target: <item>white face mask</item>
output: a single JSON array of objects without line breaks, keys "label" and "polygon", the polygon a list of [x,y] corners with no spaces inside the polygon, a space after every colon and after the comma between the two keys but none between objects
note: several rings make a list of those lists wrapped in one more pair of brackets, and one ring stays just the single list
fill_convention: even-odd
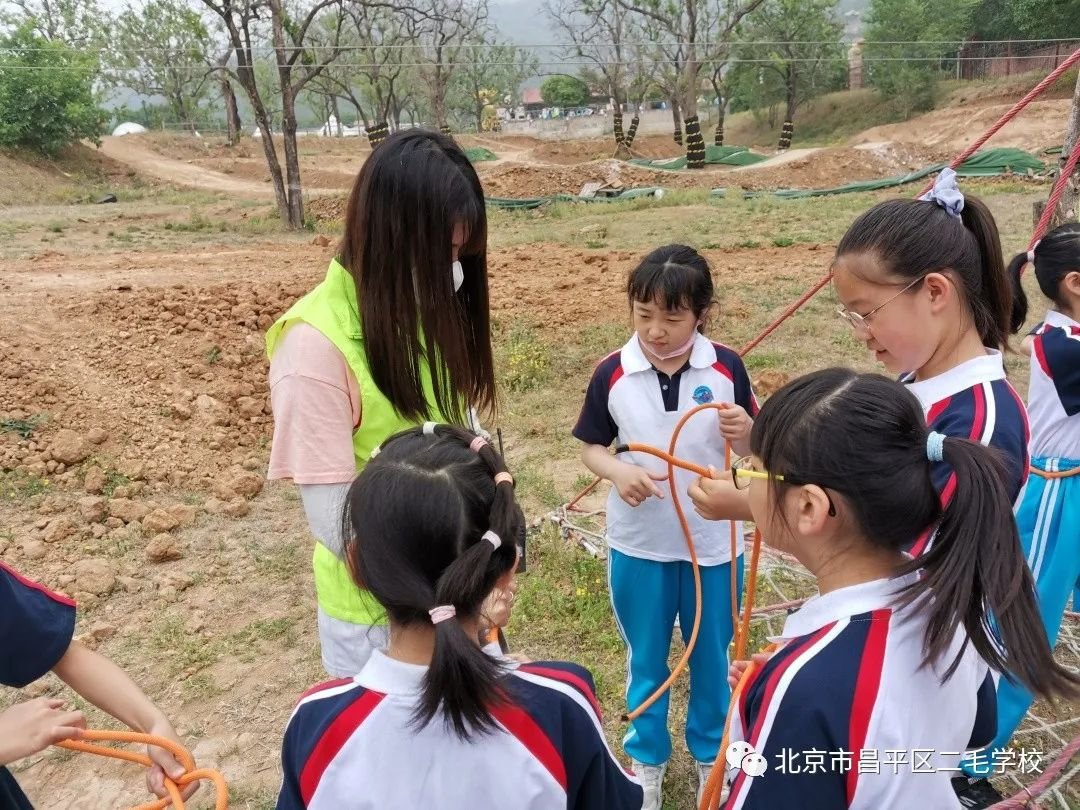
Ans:
[{"label": "white face mask", "polygon": [[459,260],[452,263],[452,278],[455,292],[459,291],[464,281],[464,275],[463,268]]}]

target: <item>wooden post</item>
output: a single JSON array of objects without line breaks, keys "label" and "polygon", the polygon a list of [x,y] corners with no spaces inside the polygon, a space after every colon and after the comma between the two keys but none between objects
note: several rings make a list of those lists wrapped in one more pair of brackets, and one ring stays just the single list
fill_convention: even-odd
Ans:
[{"label": "wooden post", "polygon": [[[1073,175],[1066,183],[1065,189],[1049,224],[1051,230],[1064,222],[1077,220],[1078,210],[1078,198],[1080,198],[1080,184],[1075,171]],[[1080,137],[1080,77],[1077,79],[1068,122],[1066,127],[1063,148],[1059,163],[1059,172],[1063,170]]]}]

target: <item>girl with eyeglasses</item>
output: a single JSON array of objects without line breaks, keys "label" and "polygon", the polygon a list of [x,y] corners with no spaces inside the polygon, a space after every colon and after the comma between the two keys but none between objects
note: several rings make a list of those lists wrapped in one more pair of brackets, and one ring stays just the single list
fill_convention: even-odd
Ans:
[{"label": "girl with eyeglasses", "polygon": [[[986,745],[995,732],[994,671],[1043,696],[1077,694],[1080,678],[1055,662],[1038,614],[1031,575],[1025,564],[996,454],[974,441],[927,430],[920,404],[907,387],[879,375],[830,368],[793,381],[766,402],[752,428],[750,458],[735,465],[734,476],[768,545],[796,557],[816,578],[819,592],[786,618],[777,651],[745,681],[732,713],[730,740],[764,761],[765,772],[732,769],[727,810],[877,810],[881,808],[941,808],[957,806],[951,781],[966,750]],[[943,462],[953,470],[953,496],[943,504],[933,472]],[[934,528],[936,543],[916,561],[903,549]]]},{"label": "girl with eyeglasses", "polygon": [[[980,200],[962,195],[951,170],[942,171],[933,189],[921,200],[899,199],[879,203],[857,219],[839,242],[832,268],[835,293],[842,305],[838,313],[890,374],[895,373],[920,402],[930,428],[947,436],[970,439],[1001,450],[1007,474],[1006,492],[1010,502],[1017,500],[1028,474],[1028,421],[1023,403],[1006,378],[1002,355],[1010,333],[1017,331],[1024,319],[1013,312],[1013,293],[1002,255],[997,227],[992,214]],[[698,513],[712,519],[748,518],[748,504],[727,480],[700,480],[690,491]],[[933,481],[947,506],[957,486],[954,472],[947,462],[934,465]],[[927,550],[931,534],[914,539],[909,550],[915,557]]]}]

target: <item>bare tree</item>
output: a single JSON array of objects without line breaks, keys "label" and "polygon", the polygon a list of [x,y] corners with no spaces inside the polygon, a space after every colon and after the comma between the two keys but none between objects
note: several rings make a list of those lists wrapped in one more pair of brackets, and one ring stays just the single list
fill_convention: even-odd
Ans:
[{"label": "bare tree", "polygon": [[[247,94],[258,126],[281,218],[291,228],[302,228],[304,223],[302,192],[296,136],[297,126],[295,108],[297,95],[339,55],[337,47],[342,27],[341,0],[316,0],[301,17],[285,8],[283,0],[202,0],[205,6],[220,18],[228,34],[230,46],[237,60],[232,74]],[[285,156],[284,175],[274,143],[268,107],[256,80],[255,69],[255,48],[265,34],[268,21],[281,103],[281,126]],[[308,50],[315,20],[326,13],[334,16],[338,24],[325,27],[332,31],[328,39]]]},{"label": "bare tree", "polygon": [[73,47],[90,49],[104,47],[110,26],[109,16],[101,9],[96,0],[11,0],[11,11],[0,10],[0,22],[16,26],[28,22],[35,32],[47,40],[64,43]]},{"label": "bare tree", "polygon": [[463,52],[474,32],[483,29],[488,13],[487,0],[423,0],[417,8],[399,10],[405,20],[409,39],[419,44],[417,67],[421,88],[428,101],[437,126],[445,133],[450,134],[447,98],[451,83],[459,68]]},{"label": "bare tree", "polygon": [[682,116],[686,130],[686,154],[688,168],[703,168],[705,164],[705,148],[698,116],[698,100],[702,69],[726,53],[736,27],[743,18],[759,6],[765,0],[614,0],[621,6],[654,23],[665,36],[671,39],[669,46],[676,48],[674,64],[677,69],[677,110],[673,107],[673,114]]},{"label": "bare tree", "polygon": [[227,141],[230,146],[234,146],[239,143],[242,130],[242,124],[235,94],[230,77],[229,67],[234,51],[230,47],[215,63],[216,72],[225,109],[227,133]]},{"label": "bare tree", "polygon": [[630,82],[629,51],[628,42],[639,32],[633,24],[633,14],[613,0],[548,0],[544,6],[545,12],[567,46],[567,55],[593,64],[598,78],[602,79],[613,104],[613,131],[617,158],[630,157],[623,122],[623,109],[627,102]]}]

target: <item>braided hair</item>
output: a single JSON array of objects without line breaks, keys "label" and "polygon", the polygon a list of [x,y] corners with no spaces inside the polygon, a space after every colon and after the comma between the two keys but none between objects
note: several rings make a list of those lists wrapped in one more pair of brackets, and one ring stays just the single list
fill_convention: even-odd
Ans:
[{"label": "braided hair", "polygon": [[525,530],[524,516],[515,499],[514,484],[501,456],[482,438],[461,427],[429,423],[391,436],[376,452],[349,489],[343,516],[346,561],[357,585],[368,590],[383,605],[391,622],[400,626],[435,624],[435,647],[413,721],[421,729],[441,713],[448,728],[463,740],[496,727],[490,710],[507,701],[499,662],[482,651],[463,623],[479,617],[482,605],[499,580],[516,567]]}]

